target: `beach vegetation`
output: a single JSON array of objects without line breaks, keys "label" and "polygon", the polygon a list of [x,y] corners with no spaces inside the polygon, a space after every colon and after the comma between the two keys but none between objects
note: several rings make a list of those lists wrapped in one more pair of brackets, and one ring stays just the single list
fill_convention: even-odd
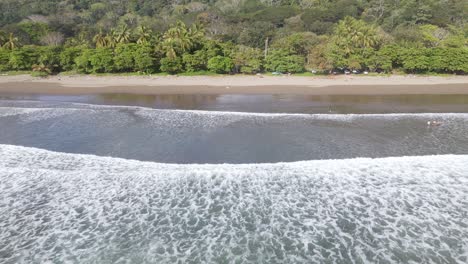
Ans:
[{"label": "beach vegetation", "polygon": [[62,48],[58,46],[44,46],[46,47],[41,47],[35,51],[39,54],[38,55],[37,64],[33,65],[32,69],[34,72],[34,65],[39,65],[43,67],[43,69],[47,69],[47,71],[43,71],[43,72],[47,72],[49,74],[53,73],[57,73],[61,71],[61,68],[60,55],[62,52]]},{"label": "beach vegetation", "polygon": [[74,61],[75,63],[75,67],[78,72],[85,73],[93,73],[93,67],[91,63],[91,56],[95,53],[95,49],[91,49],[87,48],[83,49],[75,59]]},{"label": "beach vegetation", "polygon": [[81,46],[71,46],[73,47],[68,47],[64,48],[62,52],[60,54],[60,65],[63,71],[70,71],[74,70],[78,68],[76,61],[76,60],[82,53],[85,48]]},{"label": "beach vegetation", "polygon": [[4,43],[3,43],[2,47],[6,49],[13,50],[20,47],[20,45],[18,37],[14,36],[14,34],[12,33],[10,33],[7,38],[4,39]]},{"label": "beach vegetation", "polygon": [[92,68],[92,72],[95,73],[113,72],[116,68],[114,57],[113,49],[109,48],[99,48],[94,50],[94,52],[90,55],[89,59],[89,63],[90,63]]},{"label": "beach vegetation", "polygon": [[24,47],[11,50],[8,63],[10,69],[8,70],[16,70],[14,71],[23,70],[32,70],[32,66],[38,63],[39,55],[35,46],[24,46]]},{"label": "beach vegetation", "polygon": [[8,71],[10,68],[9,62],[10,58],[10,50],[8,50],[4,48],[0,48],[0,71],[5,72],[3,71]]},{"label": "beach vegetation", "polygon": [[118,71],[125,72],[129,72],[134,70],[135,68],[135,57],[134,59],[136,52],[137,44],[132,43],[130,44],[118,44],[116,48],[114,50],[114,65],[116,70]]},{"label": "beach vegetation", "polygon": [[212,58],[208,60],[208,69],[211,71],[218,73],[231,73],[234,67],[234,64],[232,59],[228,57],[218,55],[218,56]]},{"label": "beach vegetation", "polygon": [[158,69],[157,61],[161,59],[162,55],[154,51],[152,47],[147,44],[141,44],[136,47],[133,53],[133,59],[134,65],[133,69],[129,69],[129,71],[141,72],[148,73],[152,73],[156,72],[159,68]]},{"label": "beach vegetation", "polygon": [[252,74],[262,72],[263,68],[264,60],[264,56],[263,52],[259,49],[240,45],[241,46],[237,46],[236,50],[233,55],[233,61],[235,65],[235,71],[246,74]]},{"label": "beach vegetation", "polygon": [[33,65],[32,70],[32,74],[30,74],[34,77],[46,77],[52,73],[52,71],[50,68],[43,64],[38,64],[40,65]]},{"label": "beach vegetation", "polygon": [[266,58],[265,65],[266,70],[274,72],[287,73],[295,73],[304,71],[304,57],[297,55],[293,54],[289,51],[284,49],[276,49],[270,51]]},{"label": "beach vegetation", "polygon": [[170,1],[135,0],[130,2],[81,0],[77,1],[53,0],[33,0],[27,1],[5,0],[0,2],[2,13],[0,17],[0,71],[32,71],[34,66],[46,66],[53,74],[66,71],[88,74],[164,73],[192,75],[196,73],[225,74],[239,73],[250,74],[275,72],[286,73],[336,73],[348,71],[378,73],[447,74],[467,74],[468,22],[465,12],[465,0],[446,1],[440,0],[406,0],[402,3],[378,0],[358,1],[336,0],[332,1],[292,0],[273,1],[257,0],[234,1],[228,0],[194,1],[179,1],[175,4]]},{"label": "beach vegetation", "polygon": [[160,67],[161,71],[166,72],[170,74],[175,74],[183,71],[183,66],[182,59],[179,57],[165,57],[160,60],[161,65]]},{"label": "beach vegetation", "polygon": [[206,51],[202,50],[198,50],[192,54],[188,53],[183,55],[182,59],[184,64],[186,72],[192,72],[203,71],[207,70],[208,64],[208,55]]}]

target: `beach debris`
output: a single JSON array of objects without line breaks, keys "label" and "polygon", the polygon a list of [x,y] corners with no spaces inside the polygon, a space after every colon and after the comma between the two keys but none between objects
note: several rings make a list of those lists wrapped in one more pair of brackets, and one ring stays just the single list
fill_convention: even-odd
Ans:
[{"label": "beach debris", "polygon": [[312,75],[313,74],[316,74],[317,72],[317,70],[311,70]]},{"label": "beach debris", "polygon": [[283,73],[279,72],[275,72],[277,71],[273,72],[272,71],[272,75],[280,75]]},{"label": "beach debris", "polygon": [[364,71],[363,74],[368,75],[370,73],[368,71]]},{"label": "beach debris", "polygon": [[442,125],[442,122],[438,121],[431,120],[433,121],[428,121],[427,124],[429,126],[438,126]]}]

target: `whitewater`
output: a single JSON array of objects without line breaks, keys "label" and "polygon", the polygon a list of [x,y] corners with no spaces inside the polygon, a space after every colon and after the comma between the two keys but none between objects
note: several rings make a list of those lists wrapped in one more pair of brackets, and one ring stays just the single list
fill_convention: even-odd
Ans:
[{"label": "whitewater", "polygon": [[397,262],[466,263],[468,256],[468,225],[466,221],[468,210],[468,155],[445,155],[439,156],[313,161],[274,164],[222,165],[173,165],[85,155],[57,153],[38,149],[0,144],[0,193],[0,262],[5,263],[171,263],[220,263],[228,262],[273,263],[393,263]]},{"label": "whitewater", "polygon": [[[403,114],[347,115],[267,114],[164,110],[142,108],[3,101],[0,107],[0,263],[468,263],[468,161],[467,148],[468,114]],[[438,120],[444,124],[440,127],[427,127],[426,120]],[[317,156],[317,160],[278,162],[286,157],[297,160]],[[221,164],[188,164],[192,161]]]}]

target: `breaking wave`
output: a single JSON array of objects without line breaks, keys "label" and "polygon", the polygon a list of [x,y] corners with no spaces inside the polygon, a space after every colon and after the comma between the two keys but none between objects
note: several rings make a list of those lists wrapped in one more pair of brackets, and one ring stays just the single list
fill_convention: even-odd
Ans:
[{"label": "breaking wave", "polygon": [[165,263],[398,263],[467,263],[468,257],[468,155],[448,155],[370,159],[327,160],[269,164],[223,165],[176,165],[74,154],[66,154],[31,148],[0,144],[0,263]]}]

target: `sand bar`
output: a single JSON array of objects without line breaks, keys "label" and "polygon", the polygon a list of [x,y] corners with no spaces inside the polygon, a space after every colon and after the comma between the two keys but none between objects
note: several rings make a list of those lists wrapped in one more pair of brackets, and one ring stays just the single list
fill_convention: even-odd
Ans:
[{"label": "sand bar", "polygon": [[118,93],[141,94],[304,94],[308,95],[361,94],[377,95],[382,94],[468,94],[468,76],[433,77],[408,75],[404,76],[397,75],[393,76],[338,76],[322,77],[276,76],[139,76],[55,76],[47,78],[35,78],[28,75],[19,75],[17,76],[0,76],[0,93],[31,94],[95,94]]}]

